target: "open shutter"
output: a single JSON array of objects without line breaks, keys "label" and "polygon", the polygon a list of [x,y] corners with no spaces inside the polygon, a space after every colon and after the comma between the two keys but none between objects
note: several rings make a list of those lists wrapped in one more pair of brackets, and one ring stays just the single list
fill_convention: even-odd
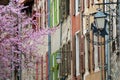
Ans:
[{"label": "open shutter", "polygon": [[46,54],[46,80],[48,80],[48,51]]},{"label": "open shutter", "polygon": [[81,0],[81,11],[84,12],[84,0]]},{"label": "open shutter", "polygon": [[[93,71],[95,67],[94,54],[94,44],[92,42],[92,59]],[[94,40],[94,33],[92,31],[92,40]]]},{"label": "open shutter", "polygon": [[84,36],[82,35],[80,35],[80,72],[83,73],[84,73],[85,69],[85,60],[84,47]]},{"label": "open shutter", "polygon": [[[34,24],[33,23],[32,27],[36,32],[36,25]],[[33,19],[35,21],[38,19],[34,16]],[[33,16],[36,12],[37,11],[33,11],[32,15],[33,13]]]},{"label": "open shutter", "polygon": [[[100,65],[100,54],[101,48],[102,47],[98,46],[98,65]],[[98,43],[100,41],[100,37],[98,37]]]},{"label": "open shutter", "polygon": [[73,75],[76,76],[76,36],[74,34],[73,43],[73,51],[72,55],[73,63]]},{"label": "open shutter", "polygon": [[94,3],[94,0],[92,0],[91,5],[95,4]]},{"label": "open shutter", "polygon": [[76,12],[75,5],[75,0],[72,0],[72,15],[75,15],[75,10]]},{"label": "open shutter", "polygon": [[86,3],[87,4],[87,8],[91,7],[90,6],[90,0],[87,0]]},{"label": "open shutter", "polygon": [[[88,70],[90,71],[91,66],[90,65],[90,42],[89,41],[87,42],[88,54]],[[90,34],[88,32],[87,36],[88,40],[91,40],[90,39]]]},{"label": "open shutter", "polygon": [[43,80],[43,55],[41,58],[41,80]]}]

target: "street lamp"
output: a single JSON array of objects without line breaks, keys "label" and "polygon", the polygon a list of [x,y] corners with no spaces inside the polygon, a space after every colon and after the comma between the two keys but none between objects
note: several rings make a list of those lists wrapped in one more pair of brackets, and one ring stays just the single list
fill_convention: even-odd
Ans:
[{"label": "street lamp", "polygon": [[94,20],[95,20],[96,27],[98,30],[102,30],[105,26],[104,27],[105,23],[105,19],[107,16],[107,15],[99,10],[94,16]]},{"label": "street lamp", "polygon": [[59,53],[57,53],[56,60],[59,65],[62,61],[61,60],[61,54]]}]

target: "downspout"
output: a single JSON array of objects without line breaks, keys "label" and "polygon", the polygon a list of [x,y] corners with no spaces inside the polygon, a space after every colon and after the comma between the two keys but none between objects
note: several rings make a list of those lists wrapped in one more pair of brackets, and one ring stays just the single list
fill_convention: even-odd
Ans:
[{"label": "downspout", "polygon": [[[108,42],[107,45],[108,43],[108,62],[107,75],[107,80],[111,80],[111,72],[110,61],[111,49],[111,43]],[[109,29],[108,28],[109,31],[108,32],[109,36],[108,34],[108,39],[107,40],[111,39],[110,38],[111,33],[110,35],[110,29],[111,25],[109,23],[108,25]],[[109,18],[109,20],[111,20],[111,16],[110,15],[111,15],[110,6],[109,4],[109,15],[110,13]],[[109,1],[110,3],[110,0]]]},{"label": "downspout", "polygon": [[[49,32],[48,37],[48,80],[50,80],[50,73],[51,75],[50,66],[50,60],[51,48],[51,34]],[[48,28],[50,28],[50,0],[48,0]]]},{"label": "downspout", "polygon": [[[110,51],[111,53],[110,49],[110,45],[109,41],[110,37],[110,31],[109,33],[110,24],[108,24],[106,28],[106,32],[107,31],[109,35],[106,35],[105,38],[105,42],[106,40],[105,45],[105,64],[106,62],[105,66],[106,72],[106,76],[105,80],[111,80],[110,77],[110,70],[111,72],[110,67]],[[111,1],[107,0],[103,0],[104,2],[102,3],[109,3]],[[108,10],[104,4],[105,8],[104,6],[104,12],[108,11]],[[110,13],[110,5],[108,6],[109,8],[109,15]],[[109,21],[110,19],[110,14],[108,17]]]},{"label": "downspout", "polygon": [[[105,68],[105,80],[108,80],[108,72],[109,74],[108,69],[108,63],[109,65],[108,61],[109,63],[108,59],[109,61],[108,55],[109,57],[109,44],[108,39],[109,41],[109,35],[107,35],[106,35],[104,40],[108,42],[105,42],[105,46],[104,44],[105,48],[105,65],[104,70]],[[104,12],[108,11],[106,9],[106,7],[107,6],[103,5],[103,12]],[[109,25],[105,25],[107,26],[106,32],[107,30],[108,33],[109,34],[109,30],[108,29]],[[108,0],[103,0],[103,3],[106,3],[107,1]]]},{"label": "downspout", "polygon": [[[61,1],[59,1],[59,15],[60,27],[60,54],[62,57],[61,51],[62,53],[62,13],[61,15],[62,11],[61,8],[62,10],[60,3],[61,5]],[[59,72],[58,70],[59,74],[59,78],[61,79],[61,74],[60,73],[62,65],[60,63],[59,65]],[[61,59],[62,59],[62,58],[61,57]]]}]

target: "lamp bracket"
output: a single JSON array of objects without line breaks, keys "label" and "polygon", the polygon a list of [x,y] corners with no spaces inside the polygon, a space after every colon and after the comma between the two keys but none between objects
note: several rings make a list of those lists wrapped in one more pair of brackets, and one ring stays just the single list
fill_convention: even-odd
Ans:
[{"label": "lamp bracket", "polygon": [[97,3],[94,5],[107,5],[110,4],[108,5],[113,4],[120,4],[120,2],[111,2],[109,3]]}]

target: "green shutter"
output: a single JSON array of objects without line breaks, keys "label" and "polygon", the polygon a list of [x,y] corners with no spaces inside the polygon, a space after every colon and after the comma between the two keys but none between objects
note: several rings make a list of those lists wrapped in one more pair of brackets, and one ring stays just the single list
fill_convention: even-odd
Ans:
[{"label": "green shutter", "polygon": [[53,27],[53,2],[51,0],[50,5],[50,27]]},{"label": "green shutter", "polygon": [[54,0],[54,25],[55,23],[54,27],[57,23],[57,0]]},{"label": "green shutter", "polygon": [[[56,59],[57,53],[53,53],[52,55],[51,53],[51,60],[50,58],[51,62],[51,68],[52,70],[50,76],[51,76],[51,80],[53,80],[53,76],[55,80],[58,80],[58,65]],[[53,59],[54,61],[54,63],[53,63]],[[53,67],[53,64],[55,65]],[[54,77],[53,75],[54,73]],[[54,56],[54,59],[53,58]]]},{"label": "green shutter", "polygon": [[52,66],[53,68],[52,64],[53,66],[53,62],[52,58],[53,60],[53,55],[51,53],[50,58],[50,76],[51,80],[53,80],[53,71]]}]

